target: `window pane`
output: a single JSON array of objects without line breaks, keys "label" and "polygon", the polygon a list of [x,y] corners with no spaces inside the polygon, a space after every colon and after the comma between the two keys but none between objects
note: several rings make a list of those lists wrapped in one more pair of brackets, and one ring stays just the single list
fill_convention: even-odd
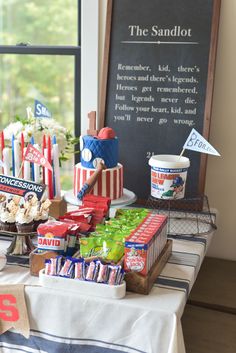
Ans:
[{"label": "window pane", "polygon": [[28,43],[32,45],[78,45],[78,20],[78,0],[0,0],[0,45],[15,45],[19,43]]},{"label": "window pane", "polygon": [[[0,130],[4,128],[11,122],[16,121],[16,116],[22,117],[26,117],[26,109],[29,105],[34,113],[34,99],[38,100],[44,104],[52,114],[52,117],[74,134],[74,56],[40,55],[24,55],[2,54],[0,58]],[[73,161],[71,158],[70,162],[63,163],[62,173],[63,189],[70,189],[72,186],[72,167]]]}]

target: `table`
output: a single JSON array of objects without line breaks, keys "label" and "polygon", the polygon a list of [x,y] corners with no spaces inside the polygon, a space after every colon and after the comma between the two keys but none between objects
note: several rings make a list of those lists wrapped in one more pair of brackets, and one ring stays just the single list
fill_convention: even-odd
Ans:
[{"label": "table", "polygon": [[[82,353],[118,353],[122,352],[135,353],[184,353],[185,349],[181,324],[181,318],[190,291],[194,283],[209,244],[213,235],[213,231],[207,235],[195,236],[173,236],[173,252],[162,272],[158,278],[150,294],[146,296],[127,292],[126,298],[119,300],[105,299],[91,296],[87,297],[64,290],[60,292],[39,286],[38,278],[30,276],[28,266],[23,258],[14,261],[6,266],[4,270],[0,272],[0,283],[12,284],[25,283],[25,294],[31,330],[29,341],[15,331],[10,331],[0,336],[0,352],[7,353],[19,352]],[[10,241],[4,237],[0,236],[0,250],[5,251]]]}]

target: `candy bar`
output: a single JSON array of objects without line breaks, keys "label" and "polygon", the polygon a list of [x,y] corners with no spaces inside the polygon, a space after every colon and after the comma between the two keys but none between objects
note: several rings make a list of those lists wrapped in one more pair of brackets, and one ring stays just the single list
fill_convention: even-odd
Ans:
[{"label": "candy bar", "polygon": [[109,275],[108,282],[109,285],[116,285],[117,283],[117,281],[119,274],[121,270],[121,266],[115,266],[109,265],[108,267],[109,271]]},{"label": "candy bar", "polygon": [[74,277],[75,279],[84,280],[85,278],[84,260],[85,259],[75,259],[74,267],[75,265],[74,272]]},{"label": "candy bar", "polygon": [[72,275],[74,264],[72,260],[73,259],[67,258],[65,261],[65,262],[59,273],[60,276],[65,277],[72,277]]},{"label": "candy bar", "polygon": [[95,272],[96,266],[96,265],[95,261],[91,261],[87,266],[86,280],[93,281],[94,279]]},{"label": "candy bar", "polygon": [[102,283],[106,283],[107,279],[108,265],[104,264],[103,265],[101,261],[98,261],[99,265],[99,269],[97,278],[97,282]]},{"label": "candy bar", "polygon": [[51,273],[51,261],[52,260],[49,259],[45,260],[45,273],[46,275],[50,275]]}]

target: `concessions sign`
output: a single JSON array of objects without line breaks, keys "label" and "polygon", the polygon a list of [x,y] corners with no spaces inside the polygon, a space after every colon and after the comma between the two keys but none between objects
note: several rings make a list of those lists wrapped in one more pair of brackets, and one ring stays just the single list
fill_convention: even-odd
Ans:
[{"label": "concessions sign", "polygon": [[26,180],[13,177],[4,175],[0,175],[0,192],[10,194],[17,195],[25,198],[29,195],[36,195],[39,201],[41,199],[45,189],[45,185],[39,184],[29,181]]},{"label": "concessions sign", "polygon": [[27,309],[25,302],[24,293],[24,285],[0,285],[0,335],[12,328],[16,329],[16,330],[27,338],[29,338],[29,323]]}]

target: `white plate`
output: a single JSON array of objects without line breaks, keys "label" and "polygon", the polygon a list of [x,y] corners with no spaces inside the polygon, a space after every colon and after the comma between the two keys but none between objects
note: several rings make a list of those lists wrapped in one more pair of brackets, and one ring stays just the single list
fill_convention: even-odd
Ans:
[{"label": "white plate", "polygon": [[[123,191],[123,195],[121,198],[117,199],[111,201],[111,207],[117,207],[117,206],[121,207],[129,205],[135,202],[137,198],[135,194],[131,191],[128,190],[124,188]],[[65,191],[64,197],[65,201],[73,205],[75,205],[77,206],[82,204],[82,202],[76,198],[71,189],[70,191],[66,192]]]},{"label": "white plate", "polygon": [[64,291],[66,290],[78,293],[83,295],[96,296],[106,298],[116,299],[120,299],[124,297],[126,293],[126,282],[124,281],[119,285],[111,285],[99,283],[94,282],[84,281],[56,276],[45,275],[43,268],[39,273],[39,281],[41,285],[48,288],[57,289]]}]

